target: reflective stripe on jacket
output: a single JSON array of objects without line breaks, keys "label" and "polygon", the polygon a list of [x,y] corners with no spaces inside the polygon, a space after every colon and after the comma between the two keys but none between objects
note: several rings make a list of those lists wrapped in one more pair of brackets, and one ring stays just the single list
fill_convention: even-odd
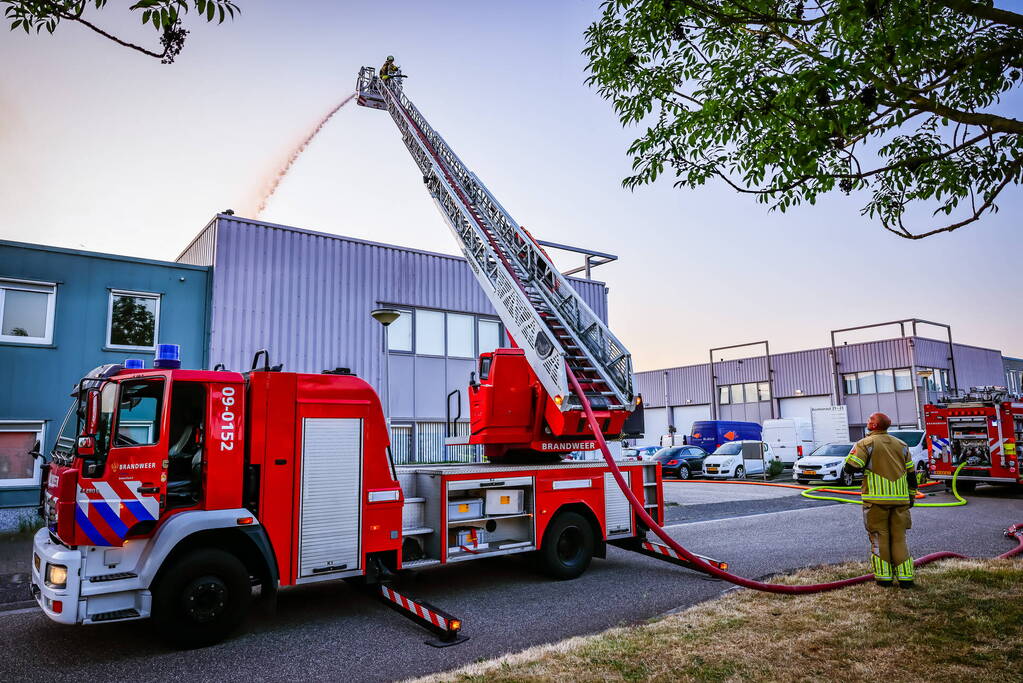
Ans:
[{"label": "reflective stripe on jacket", "polygon": [[863,502],[882,503],[906,503],[910,495],[907,472],[915,472],[908,448],[904,442],[881,431],[875,431],[856,443],[846,459],[846,463],[853,468],[865,470],[862,486],[862,498]]}]

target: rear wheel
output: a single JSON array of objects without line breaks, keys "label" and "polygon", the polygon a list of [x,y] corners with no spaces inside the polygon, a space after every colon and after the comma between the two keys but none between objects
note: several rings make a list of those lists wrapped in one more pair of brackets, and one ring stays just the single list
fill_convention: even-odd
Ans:
[{"label": "rear wheel", "polygon": [[735,471],[734,478],[737,479],[746,479],[746,474],[745,470],[743,466],[738,466]]},{"label": "rear wheel", "polygon": [[678,479],[686,480],[690,478],[691,474],[689,467],[687,465],[683,465],[679,468]]},{"label": "rear wheel", "polygon": [[[970,481],[960,481],[956,483],[955,487],[960,494],[965,493],[973,493],[976,488],[976,482]],[[953,480],[950,479],[945,482],[946,491],[953,492]]]},{"label": "rear wheel", "polygon": [[182,647],[197,647],[213,644],[222,640],[240,624],[246,613],[251,597],[251,584],[248,571],[238,558],[224,551],[213,549],[200,549],[187,554],[175,563],[160,580],[153,593],[153,618],[157,627],[168,640]]},{"label": "rear wheel", "polygon": [[592,559],[595,542],[593,530],[590,524],[582,515],[569,511],[558,514],[548,526],[544,534],[539,555],[540,565],[544,572],[553,578],[560,580],[574,579],[583,573],[588,567]]}]

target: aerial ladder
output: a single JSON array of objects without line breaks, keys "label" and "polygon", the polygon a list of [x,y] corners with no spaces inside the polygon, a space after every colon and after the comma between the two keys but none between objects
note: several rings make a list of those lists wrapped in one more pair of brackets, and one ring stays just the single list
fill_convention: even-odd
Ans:
[{"label": "aerial ladder", "polygon": [[594,410],[603,436],[612,438],[621,435],[636,404],[630,352],[585,302],[530,233],[513,218],[429,123],[404,92],[402,73],[382,79],[373,67],[362,67],[357,80],[358,105],[388,111],[421,172],[425,184],[479,282],[517,348],[480,354],[479,378],[470,380],[470,435],[448,443],[483,444],[490,460],[556,458],[570,451],[596,449],[582,406],[571,387],[570,374],[577,380]]}]

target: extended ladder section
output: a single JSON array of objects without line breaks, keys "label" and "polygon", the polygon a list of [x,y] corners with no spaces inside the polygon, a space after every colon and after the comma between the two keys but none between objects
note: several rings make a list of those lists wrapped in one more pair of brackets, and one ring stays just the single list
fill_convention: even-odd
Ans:
[{"label": "extended ladder section", "polygon": [[358,104],[388,111],[401,132],[403,140],[423,174],[423,180],[452,231],[466,259],[517,346],[521,347],[540,381],[562,411],[581,408],[567,382],[566,365],[575,373],[595,408],[632,410],[634,402],[631,355],[573,288],[530,234],[509,215],[478,178],[467,168],[403,92],[401,75],[382,80],[372,67],[362,67],[358,79]]}]

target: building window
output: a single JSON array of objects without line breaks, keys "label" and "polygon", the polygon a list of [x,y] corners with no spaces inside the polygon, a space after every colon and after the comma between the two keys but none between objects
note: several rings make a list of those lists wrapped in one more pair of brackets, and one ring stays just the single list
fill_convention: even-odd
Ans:
[{"label": "building window", "polygon": [[758,392],[760,401],[767,401],[771,400],[770,386],[768,382],[762,382],[758,384]]},{"label": "building window", "polygon": [[719,405],[726,405],[730,403],[730,387],[726,385],[727,386],[719,386]]},{"label": "building window", "polygon": [[445,333],[444,318],[444,312],[418,309],[415,312],[415,353],[422,355],[430,355],[443,356],[445,352],[444,337]]},{"label": "building window", "polygon": [[492,351],[503,346],[501,335],[501,327],[499,322],[492,320],[479,319],[478,324],[479,353]]},{"label": "building window", "polygon": [[43,422],[0,422],[0,487],[34,485],[38,483],[39,471],[38,467],[39,461],[30,455],[37,441],[42,443],[44,439]]},{"label": "building window", "polygon": [[470,358],[474,356],[475,343],[474,324],[474,317],[470,315],[448,313],[446,316],[447,320],[447,356]]},{"label": "building window", "polygon": [[402,310],[399,317],[389,326],[387,331],[388,347],[390,351],[407,352],[411,353],[413,350],[412,333],[412,311]]},{"label": "building window", "polygon": [[876,393],[876,384],[874,372],[873,371],[856,373],[858,394],[872,394]]},{"label": "building window", "polygon": [[894,375],[892,370],[880,370],[875,372],[876,393],[889,393],[895,391]]},{"label": "building window", "polygon": [[920,373],[930,373],[921,375],[921,387],[930,392],[941,392],[950,389],[948,370],[944,369],[921,367]]},{"label": "building window", "polygon": [[854,395],[858,393],[857,381],[855,373],[843,374],[844,395]]},{"label": "building window", "polygon": [[911,371],[907,368],[894,370],[894,382],[896,391],[910,390],[913,389]]},{"label": "building window", "polygon": [[155,347],[158,336],[160,294],[111,290],[109,301],[107,347],[143,350],[150,350]]},{"label": "building window", "polygon": [[758,399],[758,387],[757,383],[746,383],[744,387],[745,398],[746,402],[756,402]]},{"label": "building window", "polygon": [[52,336],[56,285],[52,283],[44,283],[15,280],[0,280],[0,341],[31,344],[51,344]]}]

